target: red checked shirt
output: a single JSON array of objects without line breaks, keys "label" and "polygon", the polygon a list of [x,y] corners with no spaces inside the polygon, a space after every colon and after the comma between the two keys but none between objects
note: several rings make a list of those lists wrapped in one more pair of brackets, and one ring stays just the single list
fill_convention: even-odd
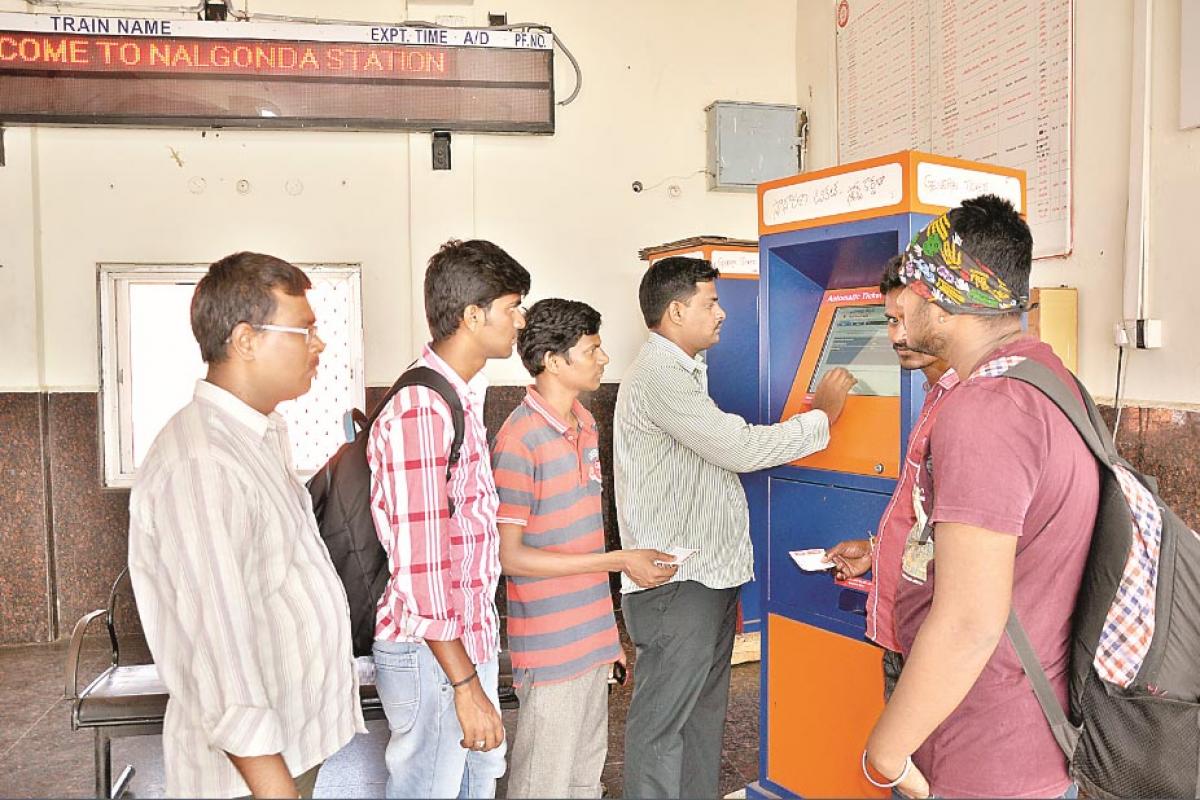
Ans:
[{"label": "red checked shirt", "polygon": [[[496,516],[498,501],[490,461],[483,410],[487,380],[479,373],[468,384],[427,345],[416,365],[430,367],[446,377],[457,392],[464,410],[465,428],[459,461],[447,483],[446,468],[453,438],[451,409],[435,391],[423,386],[408,387],[396,393],[370,430],[367,453],[372,474],[371,503],[376,530],[388,555],[391,577],[378,605],[375,638],[388,641],[461,640],[472,662],[479,665],[496,657],[499,650],[499,621],[494,599],[501,570]],[[454,515],[448,515],[448,500],[453,500]]]}]

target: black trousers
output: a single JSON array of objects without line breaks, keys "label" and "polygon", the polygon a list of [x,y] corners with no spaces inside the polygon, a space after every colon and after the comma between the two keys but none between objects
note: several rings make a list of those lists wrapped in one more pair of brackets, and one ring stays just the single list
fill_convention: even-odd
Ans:
[{"label": "black trousers", "polygon": [[627,717],[625,739],[624,796],[630,798],[718,798],[723,733],[728,701],[731,655],[736,624],[737,588],[714,590],[696,582],[687,581],[624,595],[622,601],[625,624],[636,649],[634,692]]}]

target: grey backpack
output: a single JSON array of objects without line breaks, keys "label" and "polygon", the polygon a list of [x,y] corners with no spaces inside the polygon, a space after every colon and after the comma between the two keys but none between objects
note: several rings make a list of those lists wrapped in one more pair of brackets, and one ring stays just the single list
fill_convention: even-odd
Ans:
[{"label": "grey backpack", "polygon": [[1069,419],[1100,464],[1100,501],[1088,559],[1073,617],[1068,710],[1062,708],[1016,615],[1010,614],[1006,630],[1082,793],[1090,797],[1200,797],[1200,538],[1159,498],[1155,479],[1142,475],[1120,456],[1092,398],[1080,383],[1084,405],[1054,372],[1036,361],[1023,359],[994,375],[1023,381],[1042,391]]}]

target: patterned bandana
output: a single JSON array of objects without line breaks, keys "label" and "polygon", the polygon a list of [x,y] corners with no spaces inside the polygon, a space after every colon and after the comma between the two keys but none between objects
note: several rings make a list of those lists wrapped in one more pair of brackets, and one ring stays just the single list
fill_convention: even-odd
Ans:
[{"label": "patterned bandana", "polygon": [[963,249],[961,236],[954,230],[947,215],[943,214],[931,222],[915,236],[905,252],[900,271],[901,281],[920,296],[935,303],[946,311],[957,314],[995,315],[1026,310],[1027,298],[1016,296],[998,275]]}]

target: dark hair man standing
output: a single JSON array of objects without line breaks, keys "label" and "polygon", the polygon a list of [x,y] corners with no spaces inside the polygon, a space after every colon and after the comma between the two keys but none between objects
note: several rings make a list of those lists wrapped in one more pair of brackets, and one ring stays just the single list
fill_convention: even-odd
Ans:
[{"label": "dark hair man standing", "polygon": [[738,587],[754,577],[746,498],[737,474],[780,465],[823,449],[855,379],[844,369],[831,370],[821,381],[813,398],[813,410],[774,425],[750,425],[739,416],[721,411],[708,395],[706,366],[700,354],[717,343],[725,314],[719,303],[715,281],[719,272],[706,260],[673,256],[655,263],[644,273],[639,292],[641,309],[650,334],[620,386],[614,421],[615,488],[623,548],[695,549],[666,585],[643,590],[625,575],[622,586],[624,618],[637,652],[637,678],[626,725],[624,791],[629,797],[717,797],[721,747],[727,704]]},{"label": "dark hair man standing", "polygon": [[372,474],[371,503],[376,530],[388,555],[391,576],[379,603],[374,650],[378,688],[392,734],[384,756],[389,774],[386,796],[408,798],[455,797],[490,798],[505,767],[504,731],[499,711],[498,688],[499,620],[494,599],[501,570],[496,515],[498,503],[483,417],[487,379],[480,373],[486,361],[510,356],[525,317],[520,303],[530,287],[530,275],[515,259],[490,241],[448,241],[429,261],[424,283],[425,310],[432,338],[416,362],[441,374],[456,392],[464,413],[465,430],[459,459],[447,482],[446,467],[454,436],[452,411],[440,394],[425,386],[407,386],[394,396],[370,429],[367,454]]},{"label": "dark hair man standing", "polygon": [[1027,303],[1032,246],[1029,228],[1008,202],[987,194],[968,201],[931,222],[909,245],[900,274],[906,285],[898,306],[909,348],[947,360],[963,381],[942,403],[917,475],[916,514],[929,522],[907,536],[895,601],[895,633],[906,662],[896,688],[868,741],[862,762],[870,778],[912,797],[1042,797],[1075,796],[1067,766],[1014,649],[1003,636],[1010,609],[1016,613],[1062,703],[1066,699],[1070,622],[1090,543],[1099,495],[1098,464],[1065,415],[1042,393],[1028,384],[1003,378],[1006,370],[1026,359],[1042,363],[1070,387],[1075,381],[1048,346],[1022,331],[1021,314]]},{"label": "dark hair man standing", "polygon": [[894,628],[894,599],[905,543],[914,526],[924,527],[925,520],[916,514],[912,497],[922,455],[927,451],[929,434],[938,410],[946,396],[959,382],[957,374],[940,358],[909,349],[905,325],[900,318],[899,301],[905,287],[899,275],[904,256],[898,254],[887,262],[879,289],[884,297],[888,335],[902,368],[922,371],[926,380],[926,393],[918,419],[911,432],[899,479],[873,539],[844,541],[829,549],[826,556],[834,563],[838,578],[856,577],[871,570],[873,577],[867,600],[867,636],[885,649],[883,660],[886,697],[890,695],[900,672],[902,662]]},{"label": "dark hair man standing", "polygon": [[238,252],[213,264],[197,285],[191,305],[191,325],[208,369],[193,398],[160,432],[139,469],[130,499],[129,567],[139,611],[154,660],[170,695],[162,737],[169,797],[311,797],[320,764],[364,729],[355,678],[346,597],[319,534],[305,487],[295,476],[287,427],[274,408],[308,391],[324,347],[305,293],[312,285],[301,270],[272,256]]},{"label": "dark hair man standing", "polygon": [[522,361],[536,382],[498,432],[492,453],[500,502],[501,563],[508,578],[508,638],[520,711],[512,751],[508,790],[509,798],[599,797],[608,741],[608,675],[615,662],[624,667],[627,661],[618,637],[607,573],[624,572],[642,587],[658,585],[675,574],[672,568],[655,565],[672,557],[656,550],[620,550],[606,553],[601,506],[601,468],[597,422],[579,400],[580,393],[598,390],[608,360],[599,335],[601,315],[585,303],[554,298],[535,303],[517,340]]}]

